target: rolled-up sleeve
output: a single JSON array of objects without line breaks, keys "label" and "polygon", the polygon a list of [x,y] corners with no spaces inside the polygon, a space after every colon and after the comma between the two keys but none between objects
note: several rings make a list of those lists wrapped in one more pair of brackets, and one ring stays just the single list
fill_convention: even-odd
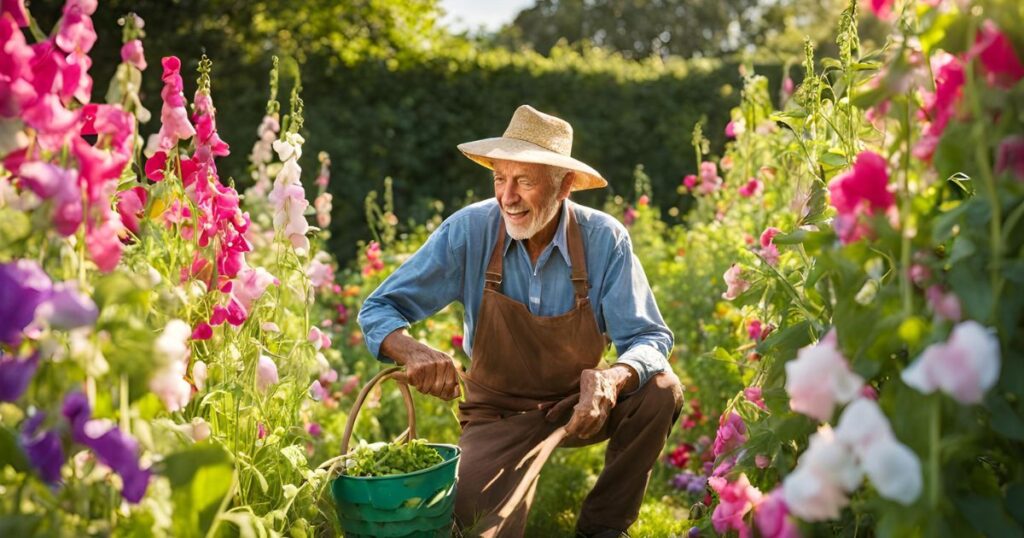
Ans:
[{"label": "rolled-up sleeve", "polygon": [[431,235],[421,248],[397,269],[364,301],[357,318],[369,351],[378,359],[387,362],[392,360],[380,355],[380,346],[384,339],[396,329],[405,328],[432,315],[454,301],[461,301],[464,263],[458,257],[452,241],[453,230],[450,222],[446,221]]},{"label": "rolled-up sleeve", "polygon": [[633,253],[629,240],[624,238],[612,251],[612,260],[608,267],[602,291],[601,306],[608,336],[612,339],[619,357],[617,361],[633,368],[638,374],[640,388],[655,374],[669,369],[667,358],[674,343],[673,334],[664,322],[641,264]]}]

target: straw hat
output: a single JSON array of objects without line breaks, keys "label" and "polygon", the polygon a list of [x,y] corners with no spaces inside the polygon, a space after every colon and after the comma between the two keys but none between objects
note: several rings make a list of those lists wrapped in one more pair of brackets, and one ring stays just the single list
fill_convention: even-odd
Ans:
[{"label": "straw hat", "polygon": [[460,151],[470,159],[493,171],[493,159],[552,165],[570,169],[576,173],[572,191],[605,187],[607,182],[598,172],[588,165],[570,156],[573,137],[573,132],[570,124],[564,120],[538,111],[529,105],[522,105],[515,112],[503,136],[464,143],[457,146]]}]

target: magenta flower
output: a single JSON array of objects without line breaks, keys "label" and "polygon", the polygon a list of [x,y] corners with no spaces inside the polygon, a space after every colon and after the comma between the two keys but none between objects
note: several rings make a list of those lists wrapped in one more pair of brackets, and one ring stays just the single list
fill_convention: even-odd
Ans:
[{"label": "magenta flower", "polygon": [[192,340],[208,340],[213,337],[213,332],[212,328],[209,323],[203,322],[199,322],[193,330],[191,337]]},{"label": "magenta flower", "polygon": [[739,188],[738,192],[742,196],[747,198],[761,194],[763,190],[763,184],[755,178],[750,178],[748,182]]},{"label": "magenta flower", "polygon": [[697,176],[693,174],[690,174],[685,176],[683,180],[683,184],[687,189],[692,190],[694,189],[697,183]]},{"label": "magenta flower", "polygon": [[1012,173],[1018,181],[1024,181],[1024,136],[1018,135],[1011,135],[1000,142],[995,170],[999,175],[1008,172]]},{"label": "magenta flower", "polygon": [[781,487],[778,487],[769,494],[763,497],[754,509],[754,520],[762,538],[799,538],[800,534],[796,525],[790,516]]},{"label": "magenta flower", "polygon": [[964,66],[959,58],[944,52],[939,52],[933,56],[931,61],[935,85],[935,92],[922,91],[923,108],[918,115],[925,123],[920,140],[915,145],[913,152],[916,157],[930,161],[940,139],[949,121],[956,113],[958,104],[962,98],[965,79]]},{"label": "magenta flower", "polygon": [[778,228],[772,227],[767,227],[762,233],[760,237],[760,244],[762,248],[766,247],[773,242],[773,238],[781,232]]},{"label": "magenta flower", "polygon": [[140,71],[145,71],[147,64],[144,55],[143,45],[140,39],[134,39],[124,44],[121,49],[121,56],[122,62],[132,65]]},{"label": "magenta flower", "polygon": [[970,51],[970,55],[977,55],[990,85],[997,86],[1005,89],[1009,89],[1024,76],[1024,67],[1017,55],[1010,40],[1002,33],[993,21],[985,20],[977,33],[974,47]]},{"label": "magenta flower", "polygon": [[763,410],[768,410],[762,396],[762,391],[761,387],[752,386],[744,389],[744,398]]},{"label": "magenta flower", "polygon": [[0,402],[14,402],[18,400],[27,388],[33,377],[39,362],[38,351],[22,360],[12,355],[6,355],[0,348]]},{"label": "magenta flower", "polygon": [[19,27],[26,27],[29,25],[28,20],[28,13],[23,0],[3,0],[0,3],[0,12],[4,15],[9,14],[13,22]]},{"label": "magenta flower", "polygon": [[719,503],[712,514],[712,522],[716,532],[724,534],[730,530],[736,530],[741,538],[750,538],[752,529],[744,522],[744,517],[760,502],[762,495],[758,489],[752,486],[744,473],[737,480],[731,483],[722,477],[710,477],[708,483],[719,496]]},{"label": "magenta flower", "polygon": [[895,0],[868,0],[869,8],[874,15],[881,20],[886,21],[891,21],[893,17],[892,6]]},{"label": "magenta flower", "polygon": [[746,427],[741,417],[736,412],[731,412],[727,415],[720,416],[720,423],[713,446],[712,453],[716,458],[737,448],[746,442]]},{"label": "magenta flower", "polygon": [[75,392],[67,395],[64,401],[63,414],[71,424],[72,438],[75,442],[89,447],[100,462],[109,467],[121,477],[123,483],[122,496],[131,503],[138,503],[145,494],[151,474],[150,470],[141,468],[139,464],[139,447],[137,441],[106,421],[91,419],[91,410],[85,395]]},{"label": "magenta flower", "polygon": [[885,212],[894,205],[894,197],[888,189],[888,175],[885,158],[871,151],[865,151],[858,154],[852,169],[836,178],[829,184],[830,202],[836,209],[838,214],[835,218],[836,230],[844,244],[856,241],[865,236],[869,231],[863,217]]}]

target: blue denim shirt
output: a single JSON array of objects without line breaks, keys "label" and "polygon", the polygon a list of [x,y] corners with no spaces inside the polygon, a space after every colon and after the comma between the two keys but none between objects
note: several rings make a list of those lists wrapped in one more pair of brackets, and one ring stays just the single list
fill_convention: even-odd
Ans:
[{"label": "blue denim shirt", "polygon": [[[571,265],[567,242],[567,211],[573,210],[582,235],[590,284],[589,298],[601,331],[610,337],[619,355],[618,362],[630,366],[639,374],[640,387],[656,373],[668,370],[667,356],[673,345],[673,335],[664,323],[640,262],[633,254],[628,232],[622,224],[606,213],[567,200],[562,204],[560,224],[552,241],[533,265],[523,243],[506,236],[502,293],[524,304],[533,315],[552,316],[566,313],[575,306],[574,289],[570,281]],[[364,302],[357,318],[369,349],[376,358],[391,362],[380,354],[381,342],[393,331],[429,317],[456,300],[465,306],[463,347],[468,356],[472,356],[473,338],[484,286],[484,275],[502,216],[496,200],[492,198],[463,208],[444,221],[419,250],[390,275]]]}]

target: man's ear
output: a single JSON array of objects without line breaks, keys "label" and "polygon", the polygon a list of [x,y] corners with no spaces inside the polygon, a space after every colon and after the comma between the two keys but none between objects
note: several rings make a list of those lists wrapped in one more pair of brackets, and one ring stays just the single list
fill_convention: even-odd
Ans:
[{"label": "man's ear", "polygon": [[558,200],[560,201],[564,200],[568,197],[576,177],[576,172],[569,170],[563,178],[561,186],[558,193]]}]

